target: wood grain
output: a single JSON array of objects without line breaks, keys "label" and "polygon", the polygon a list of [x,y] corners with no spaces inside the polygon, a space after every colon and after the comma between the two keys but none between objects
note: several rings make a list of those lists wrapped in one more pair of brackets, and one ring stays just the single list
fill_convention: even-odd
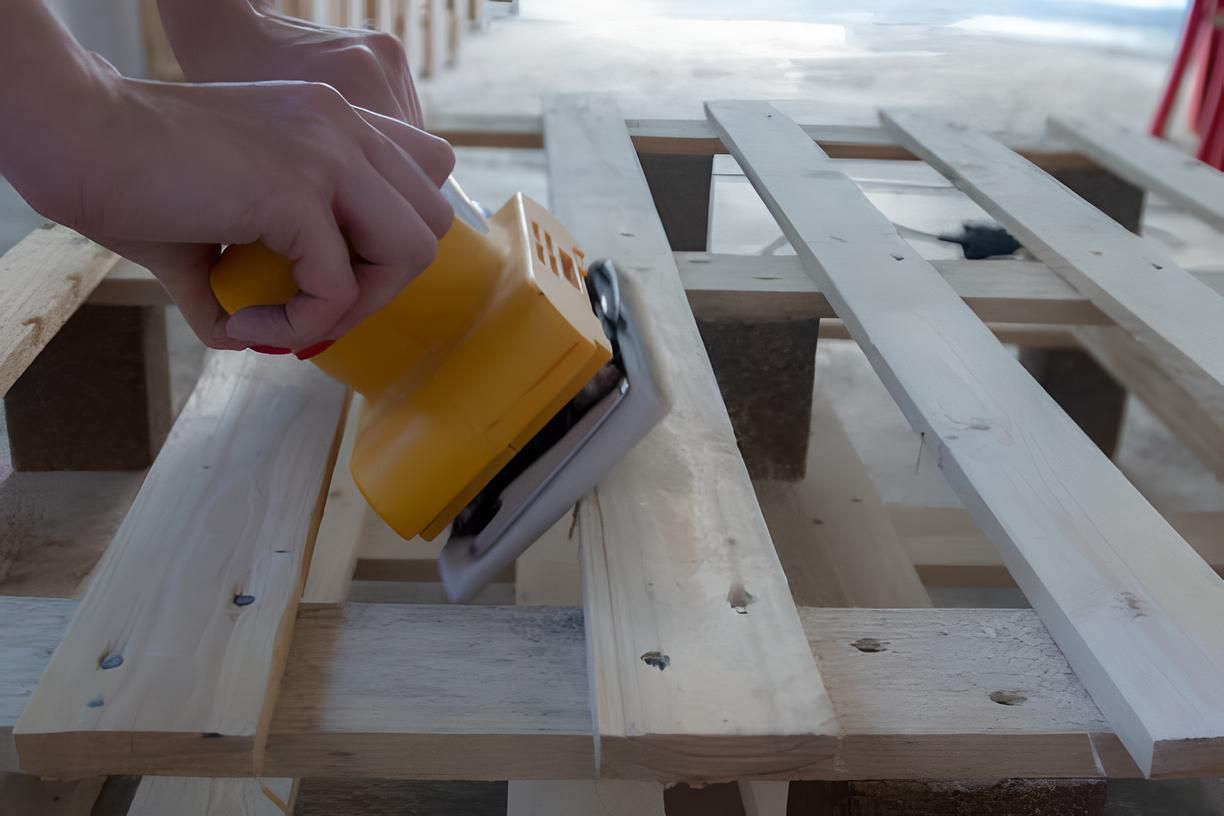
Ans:
[{"label": "wood grain", "polygon": [[581,545],[586,619],[601,774],[678,776],[704,781],[730,780],[783,767],[826,753],[836,728],[817,667],[805,643],[785,577],[762,516],[661,225],[618,109],[605,97],[562,96],[545,102],[545,123],[553,210],[592,257],[614,257],[653,361],[655,378],[670,392],[671,414],[609,473],[597,489],[578,504],[573,529]]},{"label": "wood grain", "polygon": [[347,598],[358,555],[362,532],[369,517],[374,514],[351,476],[350,460],[357,433],[358,421],[365,402],[359,395],[352,395],[339,452],[331,476],[322,518],[310,561],[302,602],[306,605],[323,605],[343,603]]},{"label": "wood grain", "polygon": [[707,109],[758,192],[906,415],[971,513],[1001,551],[1009,569],[1146,774],[1206,772],[1224,766],[1224,687],[1213,679],[1224,670],[1224,629],[1205,622],[1224,618],[1224,584],[992,336],[940,276],[796,126],[769,105],[758,103],[709,103]]},{"label": "wood grain", "polygon": [[293,811],[296,788],[295,780],[283,779],[146,777],[141,781],[127,816],[251,816],[285,816]]},{"label": "wood grain", "polygon": [[64,227],[48,225],[33,232],[0,258],[0,396],[4,395],[77,308],[117,262],[118,256]]},{"label": "wood grain", "polygon": [[[360,779],[580,779],[594,774],[581,611],[567,608],[350,605],[301,612],[268,741],[266,771],[268,775]],[[1036,614],[1030,610],[826,609],[801,611],[807,640],[829,679],[828,689],[845,729],[828,755],[778,770],[778,777],[798,779],[930,779],[1133,776],[1138,772]],[[0,598],[0,660],[0,771],[16,768],[10,732],[76,605],[68,600]],[[222,763],[171,752],[156,771],[175,776],[225,773]],[[1028,699],[1005,706],[989,698],[996,691],[1017,692]],[[640,770],[636,778],[689,782]]]},{"label": "wood grain", "polygon": [[258,767],[262,746],[294,619],[345,405],[345,390],[312,367],[243,352],[213,355],[118,533],[95,572],[77,614],[29,702],[16,731],[23,768],[32,772],[69,776],[98,772],[141,773],[168,761],[200,761],[241,775]]}]

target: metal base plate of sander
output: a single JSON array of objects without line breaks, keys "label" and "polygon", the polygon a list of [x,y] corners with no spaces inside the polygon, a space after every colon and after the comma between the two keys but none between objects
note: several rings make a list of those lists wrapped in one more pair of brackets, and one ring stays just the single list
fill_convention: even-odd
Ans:
[{"label": "metal base plate of sander", "polygon": [[591,265],[586,278],[588,295],[613,348],[613,359],[532,439],[457,517],[439,557],[440,576],[448,599],[454,603],[471,600],[602,480],[609,470],[666,415],[666,403],[652,375],[640,335],[635,330],[632,304],[624,298],[613,262],[604,259]]}]

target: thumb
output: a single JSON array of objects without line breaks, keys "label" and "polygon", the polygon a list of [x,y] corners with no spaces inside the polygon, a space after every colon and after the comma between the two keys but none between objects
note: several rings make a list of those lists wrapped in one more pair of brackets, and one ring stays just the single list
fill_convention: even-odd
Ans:
[{"label": "thumb", "polygon": [[241,350],[247,348],[249,344],[230,338],[225,329],[228,317],[213,293],[210,284],[210,272],[220,253],[220,247],[215,245],[172,244],[160,250],[156,262],[148,266],[175,302],[187,323],[203,344],[211,348],[227,350]]}]

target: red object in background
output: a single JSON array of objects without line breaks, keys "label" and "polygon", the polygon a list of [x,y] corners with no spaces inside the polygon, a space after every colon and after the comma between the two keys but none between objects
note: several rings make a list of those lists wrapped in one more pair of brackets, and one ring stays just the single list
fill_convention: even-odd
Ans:
[{"label": "red object in background", "polygon": [[1219,169],[1224,169],[1224,0],[1193,0],[1167,85],[1150,128],[1154,136],[1163,137],[1172,108],[1175,102],[1186,71],[1192,63],[1197,63],[1198,73],[1189,106],[1190,128],[1201,136],[1198,158]]}]

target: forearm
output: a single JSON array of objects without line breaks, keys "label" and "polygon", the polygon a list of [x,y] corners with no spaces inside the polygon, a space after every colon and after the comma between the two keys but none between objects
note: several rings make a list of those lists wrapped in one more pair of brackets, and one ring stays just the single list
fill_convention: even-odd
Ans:
[{"label": "forearm", "polygon": [[198,82],[243,80],[247,78],[227,75],[217,66],[225,65],[226,59],[217,59],[219,51],[255,47],[242,41],[243,35],[251,30],[253,18],[266,9],[267,4],[259,0],[158,0],[158,7],[167,37],[188,80]]},{"label": "forearm", "polygon": [[46,192],[67,183],[67,176],[79,172],[79,158],[88,154],[96,133],[101,101],[110,93],[110,73],[96,57],[81,47],[41,0],[8,0],[5,10],[6,22],[0,29],[0,122],[0,172],[36,208]]}]

